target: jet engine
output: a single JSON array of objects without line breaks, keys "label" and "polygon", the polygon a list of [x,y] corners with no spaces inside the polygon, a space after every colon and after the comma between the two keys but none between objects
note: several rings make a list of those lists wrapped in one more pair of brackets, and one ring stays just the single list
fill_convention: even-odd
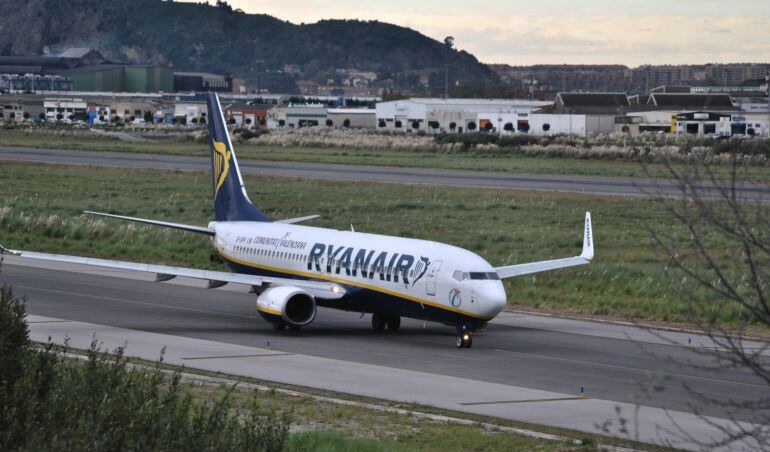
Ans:
[{"label": "jet engine", "polygon": [[282,322],[290,327],[298,328],[309,325],[314,319],[316,315],[316,304],[313,295],[299,288],[290,286],[279,286],[269,288],[262,292],[257,299],[257,307],[261,315],[275,324]]}]

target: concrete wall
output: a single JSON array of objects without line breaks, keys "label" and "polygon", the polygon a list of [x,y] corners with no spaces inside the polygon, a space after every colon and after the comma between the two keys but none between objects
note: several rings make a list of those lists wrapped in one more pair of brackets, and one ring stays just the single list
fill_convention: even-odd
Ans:
[{"label": "concrete wall", "polygon": [[606,134],[614,132],[614,120],[616,115],[586,115],[585,121],[586,121],[585,133],[589,135],[592,134]]},{"label": "concrete wall", "polygon": [[543,114],[533,113],[530,117],[530,129],[528,133],[538,135],[571,134],[585,136],[587,131],[586,122],[586,115],[562,114]]},{"label": "concrete wall", "polygon": [[356,110],[345,112],[344,109],[328,109],[327,118],[333,122],[333,127],[343,127],[346,119],[350,122],[349,128],[375,128],[377,125],[377,121],[375,115],[375,111],[371,110],[367,112],[356,111]]}]

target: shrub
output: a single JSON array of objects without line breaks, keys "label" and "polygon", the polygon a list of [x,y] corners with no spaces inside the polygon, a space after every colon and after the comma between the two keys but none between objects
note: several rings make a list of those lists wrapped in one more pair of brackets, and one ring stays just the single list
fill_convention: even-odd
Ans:
[{"label": "shrub", "polygon": [[510,122],[508,122],[504,124],[503,128],[504,130],[509,132],[513,130],[514,128],[512,123]]},{"label": "shrub", "polygon": [[468,122],[467,126],[466,126],[468,130],[472,131],[476,129],[476,123],[472,121],[470,122]]},{"label": "shrub", "polygon": [[256,392],[246,406],[246,415],[241,414],[232,397],[233,387],[213,403],[198,399],[180,382],[180,375],[167,376],[158,365],[149,370],[129,367],[122,348],[106,355],[99,350],[95,339],[87,353],[87,362],[65,358],[66,348],[58,348],[50,343],[42,349],[34,349],[30,346],[23,317],[24,312],[23,301],[13,297],[9,286],[3,286],[0,304],[0,344],[4,351],[0,369],[4,376],[3,385],[0,389],[0,450],[242,450],[281,451],[288,433],[289,418],[271,413],[259,415]]},{"label": "shrub", "polygon": [[457,128],[457,124],[454,122],[450,122],[449,127],[449,129],[453,131]]},{"label": "shrub", "polygon": [[326,122],[326,126],[328,127],[332,127],[334,123],[333,124],[333,120],[329,119],[327,119]]},{"label": "shrub", "polygon": [[[0,358],[0,394],[5,394],[15,383],[22,371],[22,363],[28,347],[28,332],[25,320],[25,304],[23,299],[14,297],[11,286],[5,284],[0,287]],[[2,417],[0,417],[0,432],[3,428]]]},{"label": "shrub", "polygon": [[497,140],[496,144],[500,147],[508,147],[521,146],[533,144],[537,143],[543,139],[532,135],[526,135],[522,134],[520,135],[504,136]]},{"label": "shrub", "polygon": [[415,120],[411,122],[411,125],[412,129],[416,129],[415,130],[419,129],[420,125],[419,121]]},{"label": "shrub", "polygon": [[403,124],[402,125],[402,121],[398,120],[396,120],[394,125],[395,125],[396,128],[401,128]]},{"label": "shrub", "polygon": [[350,127],[351,123],[351,121],[350,120],[346,118],[343,122],[343,127],[348,128]]}]

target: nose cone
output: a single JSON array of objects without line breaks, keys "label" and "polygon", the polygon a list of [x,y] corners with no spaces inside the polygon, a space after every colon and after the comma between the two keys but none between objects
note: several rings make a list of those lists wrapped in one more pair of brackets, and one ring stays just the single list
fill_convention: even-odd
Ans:
[{"label": "nose cone", "polygon": [[501,281],[486,281],[476,290],[482,303],[480,314],[490,318],[494,317],[503,309],[507,302],[507,299],[504,287]]}]

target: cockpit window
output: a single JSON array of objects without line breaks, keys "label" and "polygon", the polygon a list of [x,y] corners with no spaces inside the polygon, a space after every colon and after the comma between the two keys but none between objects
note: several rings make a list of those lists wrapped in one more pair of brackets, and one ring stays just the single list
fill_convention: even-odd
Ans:
[{"label": "cockpit window", "polygon": [[495,272],[467,272],[455,271],[453,274],[453,278],[458,281],[471,280],[500,280],[499,275]]},{"label": "cockpit window", "polygon": [[469,272],[470,280],[500,280],[499,275],[495,272]]}]

